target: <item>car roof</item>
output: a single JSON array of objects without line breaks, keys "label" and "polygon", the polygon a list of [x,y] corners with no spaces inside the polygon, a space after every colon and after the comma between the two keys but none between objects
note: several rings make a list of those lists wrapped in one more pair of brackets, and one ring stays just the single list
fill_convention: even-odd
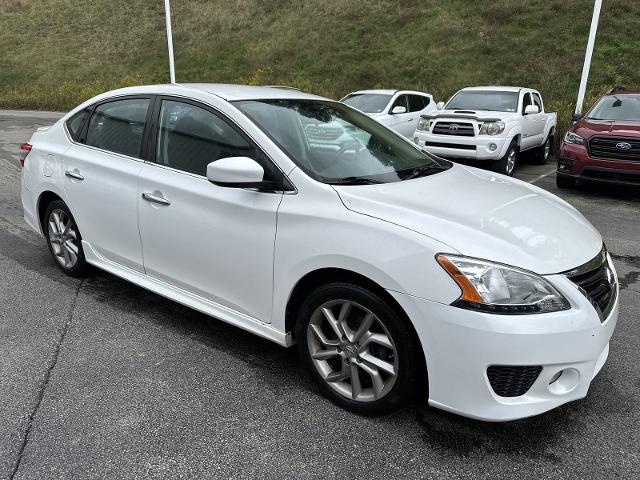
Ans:
[{"label": "car roof", "polygon": [[465,91],[471,91],[475,90],[488,91],[501,91],[518,92],[521,90],[534,90],[532,89],[523,87],[511,86],[474,86],[470,87],[466,87],[460,90]]},{"label": "car roof", "polygon": [[364,90],[361,90],[348,93],[345,97],[349,95],[358,94],[380,94],[393,95],[397,93],[407,93],[411,94],[412,93],[424,95],[432,95],[430,93],[414,90],[410,90],[388,89],[368,89]]}]

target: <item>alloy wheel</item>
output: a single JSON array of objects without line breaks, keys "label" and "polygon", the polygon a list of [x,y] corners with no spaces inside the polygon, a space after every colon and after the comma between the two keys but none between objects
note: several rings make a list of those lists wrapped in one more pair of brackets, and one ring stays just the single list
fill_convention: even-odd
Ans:
[{"label": "alloy wheel", "polygon": [[60,265],[66,269],[70,269],[74,267],[78,260],[79,250],[77,229],[74,222],[64,210],[60,209],[55,209],[51,211],[48,220],[48,236],[54,256]]},{"label": "alloy wheel", "polygon": [[548,137],[544,146],[544,159],[545,161],[548,160],[550,154],[551,148],[551,141]]},{"label": "alloy wheel", "polygon": [[515,169],[516,161],[516,157],[517,155],[515,149],[511,149],[509,152],[507,159],[506,166],[506,173],[507,175],[511,175]]},{"label": "alloy wheel", "polygon": [[377,316],[369,310],[356,302],[345,300],[332,300],[320,305],[313,313],[307,329],[307,343],[312,363],[324,380],[331,388],[342,396],[358,402],[371,402],[381,399],[394,387],[398,373],[398,356],[396,347],[387,329]]}]

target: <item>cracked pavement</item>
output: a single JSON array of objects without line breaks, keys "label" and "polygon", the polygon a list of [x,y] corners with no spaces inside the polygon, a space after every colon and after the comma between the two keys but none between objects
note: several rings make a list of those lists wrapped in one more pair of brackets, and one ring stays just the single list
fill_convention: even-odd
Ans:
[{"label": "cracked pavement", "polygon": [[417,405],[387,417],[372,419],[352,415],[328,403],[305,376],[293,350],[287,350],[167,300],[98,270],[82,281],[64,276],[56,267],[43,241],[23,223],[19,192],[18,145],[29,138],[34,128],[51,123],[57,114],[0,111],[0,479],[101,478],[484,478],[635,478],[640,470],[640,325],[640,191],[593,186],[570,192],[556,190],[553,175],[542,177],[554,167],[524,165],[517,175],[565,198],[585,214],[602,233],[614,258],[621,284],[620,317],[608,361],[585,399],[536,417],[506,424],[481,423]]}]

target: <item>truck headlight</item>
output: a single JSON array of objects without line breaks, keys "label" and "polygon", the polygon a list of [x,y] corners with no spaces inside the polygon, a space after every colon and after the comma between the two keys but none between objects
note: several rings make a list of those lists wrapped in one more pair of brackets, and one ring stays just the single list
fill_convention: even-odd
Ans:
[{"label": "truck headlight", "polygon": [[422,131],[429,131],[430,124],[430,120],[424,118],[420,118],[420,119],[417,126],[417,130]]},{"label": "truck headlight", "polygon": [[546,280],[535,273],[509,266],[478,259],[455,255],[440,254],[436,258],[438,262],[462,290],[462,296],[451,305],[463,308],[498,314],[528,314],[553,312],[570,309],[570,305],[566,298]]},{"label": "truck headlight", "polygon": [[505,130],[505,122],[484,122],[481,127],[479,133],[482,135],[497,135],[501,133]]},{"label": "truck headlight", "polygon": [[567,131],[564,137],[564,140],[566,143],[583,145],[585,143],[584,138],[577,134],[573,132],[569,131]]}]

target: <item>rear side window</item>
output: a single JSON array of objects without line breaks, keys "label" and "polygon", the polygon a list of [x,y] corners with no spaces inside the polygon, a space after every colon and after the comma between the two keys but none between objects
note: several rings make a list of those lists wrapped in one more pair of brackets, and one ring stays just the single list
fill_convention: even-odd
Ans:
[{"label": "rear side window", "polygon": [[117,100],[99,105],[95,110],[89,121],[85,143],[90,146],[138,158],[141,156],[141,149],[147,111],[150,101],[149,99],[129,99]]},{"label": "rear side window", "polygon": [[427,97],[419,95],[409,95],[409,112],[413,112],[423,110],[430,103],[430,99]]},{"label": "rear side window", "polygon": [[537,105],[538,107],[540,112],[544,111],[543,110],[543,107],[541,98],[539,94],[535,93],[533,93],[533,100],[536,106]]},{"label": "rear side window", "polygon": [[82,128],[90,112],[91,108],[92,107],[88,107],[77,113],[69,119],[66,123],[67,129],[70,135],[74,141],[79,141]]},{"label": "rear side window", "polygon": [[156,160],[159,164],[190,173],[206,176],[207,165],[212,162],[226,157],[250,157],[262,164],[256,148],[252,145],[233,127],[222,118],[210,111],[187,103],[163,100],[160,111],[160,118],[157,142]]}]

